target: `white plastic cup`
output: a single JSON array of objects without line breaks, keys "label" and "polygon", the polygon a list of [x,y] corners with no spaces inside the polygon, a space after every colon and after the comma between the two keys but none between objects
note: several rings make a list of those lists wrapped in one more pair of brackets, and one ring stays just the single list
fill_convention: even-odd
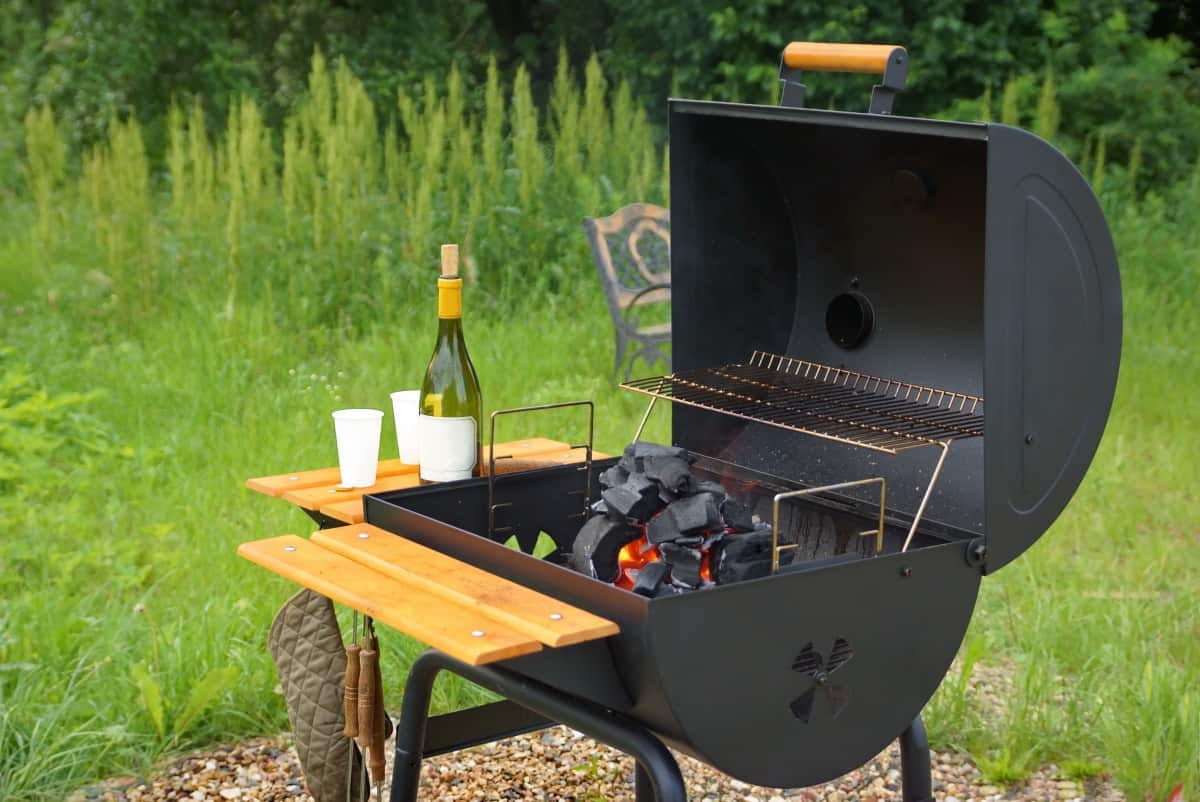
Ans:
[{"label": "white plastic cup", "polygon": [[383,411],[372,409],[344,409],[333,412],[340,473],[342,486],[360,488],[375,485],[381,435]]},{"label": "white plastic cup", "polygon": [[420,390],[405,390],[391,393],[395,422],[399,458],[404,464],[419,465],[419,451],[418,423]]}]

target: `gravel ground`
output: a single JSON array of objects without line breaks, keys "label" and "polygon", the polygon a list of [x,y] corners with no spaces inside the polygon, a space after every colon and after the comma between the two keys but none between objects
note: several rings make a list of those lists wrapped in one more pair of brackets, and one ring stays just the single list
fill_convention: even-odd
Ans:
[{"label": "gravel ground", "polygon": [[[584,802],[633,802],[632,760],[574,731],[559,727],[428,760],[424,765],[420,799],[447,802],[481,802],[526,800]],[[119,778],[75,792],[67,802],[192,802],[238,800],[261,802],[309,802],[298,761],[286,737],[259,739],[178,759],[149,779]],[[677,754],[692,802],[886,802],[901,799],[899,753],[895,744],[859,769],[831,783],[806,789],[783,790],[759,788],[727,777],[691,758]],[[992,802],[996,800],[1122,802],[1125,798],[1103,777],[1082,784],[1059,776],[1057,766],[1044,766],[1027,779],[1004,789],[987,784],[965,754],[933,753],[933,787],[938,802]],[[986,710],[997,710],[1011,691],[1011,668],[978,664],[972,670],[966,693]]]},{"label": "gravel ground", "polygon": [[[633,802],[631,760],[576,732],[560,727],[429,760],[424,767],[420,799],[471,802],[498,800],[569,800],[573,802]],[[135,802],[253,800],[260,802],[312,802],[304,789],[299,763],[285,738],[257,740],[179,759],[151,779],[120,778],[76,792],[68,802]],[[881,802],[900,799],[899,751],[894,745],[858,770],[833,783],[812,788],[782,791],[755,787],[727,777],[690,758],[679,756],[692,802],[779,802],[796,799],[805,802]],[[986,785],[975,767],[960,754],[935,754],[933,771],[935,795],[940,802],[968,802],[988,800],[1080,800],[1114,802],[1125,798],[1106,781],[1096,780],[1083,784],[1058,778],[1056,766],[1045,766],[1026,781],[1004,789]]]}]

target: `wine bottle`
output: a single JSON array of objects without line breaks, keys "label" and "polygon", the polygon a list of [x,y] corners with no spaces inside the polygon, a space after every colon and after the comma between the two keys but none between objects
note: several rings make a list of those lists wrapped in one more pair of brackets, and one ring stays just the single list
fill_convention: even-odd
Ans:
[{"label": "wine bottle", "polygon": [[452,243],[441,247],[441,275],[438,281],[438,331],[436,344],[422,384],[419,403],[418,433],[420,460],[419,477],[424,482],[438,482],[462,479],[480,475],[480,448],[482,401],[477,375],[468,353],[462,329],[462,280],[458,275],[458,247]]}]

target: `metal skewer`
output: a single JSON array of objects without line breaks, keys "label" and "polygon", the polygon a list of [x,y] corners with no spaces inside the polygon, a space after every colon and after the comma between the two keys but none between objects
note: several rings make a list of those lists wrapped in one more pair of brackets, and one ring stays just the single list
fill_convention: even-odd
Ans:
[{"label": "metal skewer", "polygon": [[373,625],[368,644],[375,656],[372,662],[373,678],[373,691],[371,728],[369,754],[369,768],[371,780],[375,784],[377,800],[381,800],[386,767],[384,744],[386,737],[385,711],[382,678],[382,655]]},{"label": "metal skewer", "polygon": [[373,733],[375,689],[375,664],[379,655],[372,647],[371,638],[374,630],[373,621],[370,616],[364,616],[363,639],[364,646],[358,653],[359,661],[357,718],[358,722],[357,742],[363,755],[360,794],[360,801],[365,802],[370,798],[370,780],[367,764]]},{"label": "metal skewer", "polygon": [[359,656],[361,649],[358,643],[358,613],[356,609],[353,614],[352,639],[346,650],[347,660],[344,676],[344,711],[345,723],[343,734],[347,739],[346,802],[352,802],[354,740],[358,733],[357,706],[358,702]]}]

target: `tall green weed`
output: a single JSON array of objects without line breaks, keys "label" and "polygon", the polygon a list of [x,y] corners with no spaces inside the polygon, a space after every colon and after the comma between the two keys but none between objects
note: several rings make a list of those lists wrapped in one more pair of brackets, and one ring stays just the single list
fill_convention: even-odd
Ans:
[{"label": "tall green weed", "polygon": [[[389,307],[428,282],[441,241],[463,243],[465,276],[484,291],[473,296],[487,304],[508,305],[515,298],[570,289],[591,278],[590,260],[577,224],[582,216],[604,214],[632,201],[665,202],[666,180],[655,133],[624,83],[612,91],[597,58],[589,60],[581,89],[563,54],[550,108],[544,115],[534,102],[529,73],[521,66],[506,88],[493,61],[489,69],[481,115],[469,114],[462,77],[453,69],[443,86],[428,78],[415,95],[400,91],[394,109],[378,111],[363,85],[343,60],[330,66],[319,52],[313,55],[306,93],[278,131],[267,125],[257,103],[245,96],[229,104],[225,128],[214,137],[207,130],[200,100],[170,107],[165,126],[167,143],[161,182],[147,157],[140,126],[133,118],[111,120],[107,141],[84,152],[73,192],[56,189],[70,171],[50,108],[30,112],[27,130],[31,187],[39,212],[38,234],[47,262],[67,262],[75,232],[50,223],[54,214],[92,230],[101,259],[95,267],[108,277],[123,321],[132,322],[163,311],[179,294],[163,291],[166,284],[189,286],[189,299],[219,295],[223,316],[232,320],[240,303],[271,297],[309,324],[361,327],[387,316]],[[214,249],[211,234],[220,231],[225,246]],[[165,184],[170,200],[159,201]]]}]

